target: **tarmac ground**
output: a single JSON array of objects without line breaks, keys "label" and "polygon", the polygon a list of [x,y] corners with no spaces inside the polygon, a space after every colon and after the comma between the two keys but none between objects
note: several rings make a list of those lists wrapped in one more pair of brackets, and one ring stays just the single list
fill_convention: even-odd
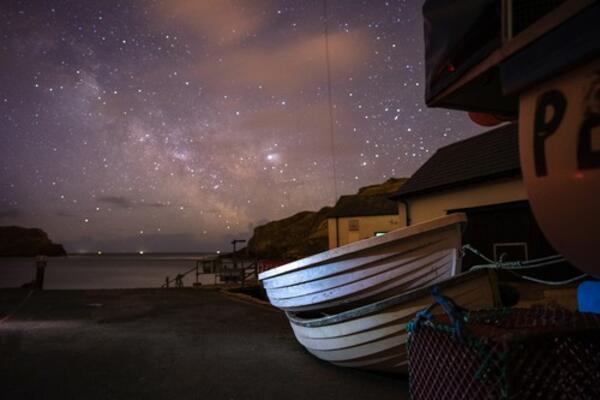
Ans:
[{"label": "tarmac ground", "polygon": [[408,399],[408,382],[404,377],[337,367],[321,361],[312,356],[297,343],[283,313],[271,307],[244,301],[217,291],[195,289],[59,290],[35,292],[23,302],[30,291],[21,289],[2,289],[0,295],[0,398],[5,399],[332,399]]}]

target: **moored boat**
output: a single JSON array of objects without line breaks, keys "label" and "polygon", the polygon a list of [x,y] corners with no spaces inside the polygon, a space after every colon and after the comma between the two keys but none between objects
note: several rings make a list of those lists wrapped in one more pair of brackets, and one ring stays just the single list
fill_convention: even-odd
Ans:
[{"label": "moored boat", "polygon": [[[286,312],[297,339],[309,352],[321,359],[340,366],[362,368],[397,373],[407,372],[407,325],[417,312],[425,308],[434,301],[431,295],[432,285],[412,290],[377,302],[332,315],[313,318],[305,313]],[[441,293],[450,298],[458,305],[473,310],[496,307],[501,304],[494,271],[490,270],[480,270],[462,274],[438,283]],[[439,309],[432,312],[443,312]]]},{"label": "moored boat", "polygon": [[374,237],[356,242],[321,253],[266,271],[259,275],[271,303],[278,308],[289,311],[323,310],[338,311],[392,296],[414,288],[426,285],[449,278],[460,272],[461,227],[466,221],[466,216],[460,212],[389,232],[383,236]]}]

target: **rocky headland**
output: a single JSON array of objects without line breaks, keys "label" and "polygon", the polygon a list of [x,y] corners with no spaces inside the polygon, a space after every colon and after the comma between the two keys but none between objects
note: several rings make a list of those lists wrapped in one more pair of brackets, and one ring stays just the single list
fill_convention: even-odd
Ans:
[{"label": "rocky headland", "polygon": [[38,255],[55,256],[64,256],[66,253],[62,245],[54,243],[50,240],[46,232],[40,229],[34,228],[26,228],[15,226],[2,226],[0,229],[0,257],[33,257]]},{"label": "rocky headland", "polygon": [[[261,258],[284,259],[297,259],[328,250],[328,230],[327,223],[328,215],[336,208],[335,207],[324,207],[317,211],[303,211],[289,217],[275,221],[256,227],[246,249],[249,254]],[[385,182],[360,188],[354,196],[371,196],[395,193],[408,178],[390,178]]]}]

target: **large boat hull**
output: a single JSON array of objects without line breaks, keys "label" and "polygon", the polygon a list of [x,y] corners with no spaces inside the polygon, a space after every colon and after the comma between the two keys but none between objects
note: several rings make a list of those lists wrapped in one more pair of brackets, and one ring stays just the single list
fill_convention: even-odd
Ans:
[{"label": "large boat hull", "polygon": [[455,275],[460,269],[461,226],[467,221],[465,215],[458,213],[393,231],[381,237],[375,237],[357,242],[293,262],[265,272],[259,275],[271,303],[278,308],[288,311],[322,310],[337,311],[379,300],[415,288],[443,280]]},{"label": "large boat hull", "polygon": [[[298,341],[311,353],[321,359],[340,366],[361,368],[396,373],[407,373],[407,358],[406,345],[408,334],[406,327],[409,321],[415,317],[416,313],[432,303],[431,286],[417,289],[371,304],[337,314],[318,318],[306,318],[300,313],[288,312],[287,315]],[[451,298],[460,306],[473,310],[500,306],[500,300],[494,272],[489,270],[466,273],[438,283],[444,295]],[[441,311],[435,309],[434,314]]]}]

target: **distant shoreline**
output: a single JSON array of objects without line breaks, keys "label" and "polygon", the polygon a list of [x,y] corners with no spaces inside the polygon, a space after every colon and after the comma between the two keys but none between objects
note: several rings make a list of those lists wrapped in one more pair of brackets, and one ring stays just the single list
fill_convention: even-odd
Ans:
[{"label": "distant shoreline", "polygon": [[[166,252],[146,253],[142,254],[135,252],[131,252],[121,253],[117,252],[113,253],[68,253],[64,255],[56,256],[50,256],[49,259],[58,258],[104,258],[108,259],[121,258],[132,258],[155,259],[204,259],[210,256],[219,256],[214,252],[188,253]],[[19,258],[28,259],[35,259],[36,256],[27,255],[25,256],[0,256],[0,260],[3,259]]]}]

